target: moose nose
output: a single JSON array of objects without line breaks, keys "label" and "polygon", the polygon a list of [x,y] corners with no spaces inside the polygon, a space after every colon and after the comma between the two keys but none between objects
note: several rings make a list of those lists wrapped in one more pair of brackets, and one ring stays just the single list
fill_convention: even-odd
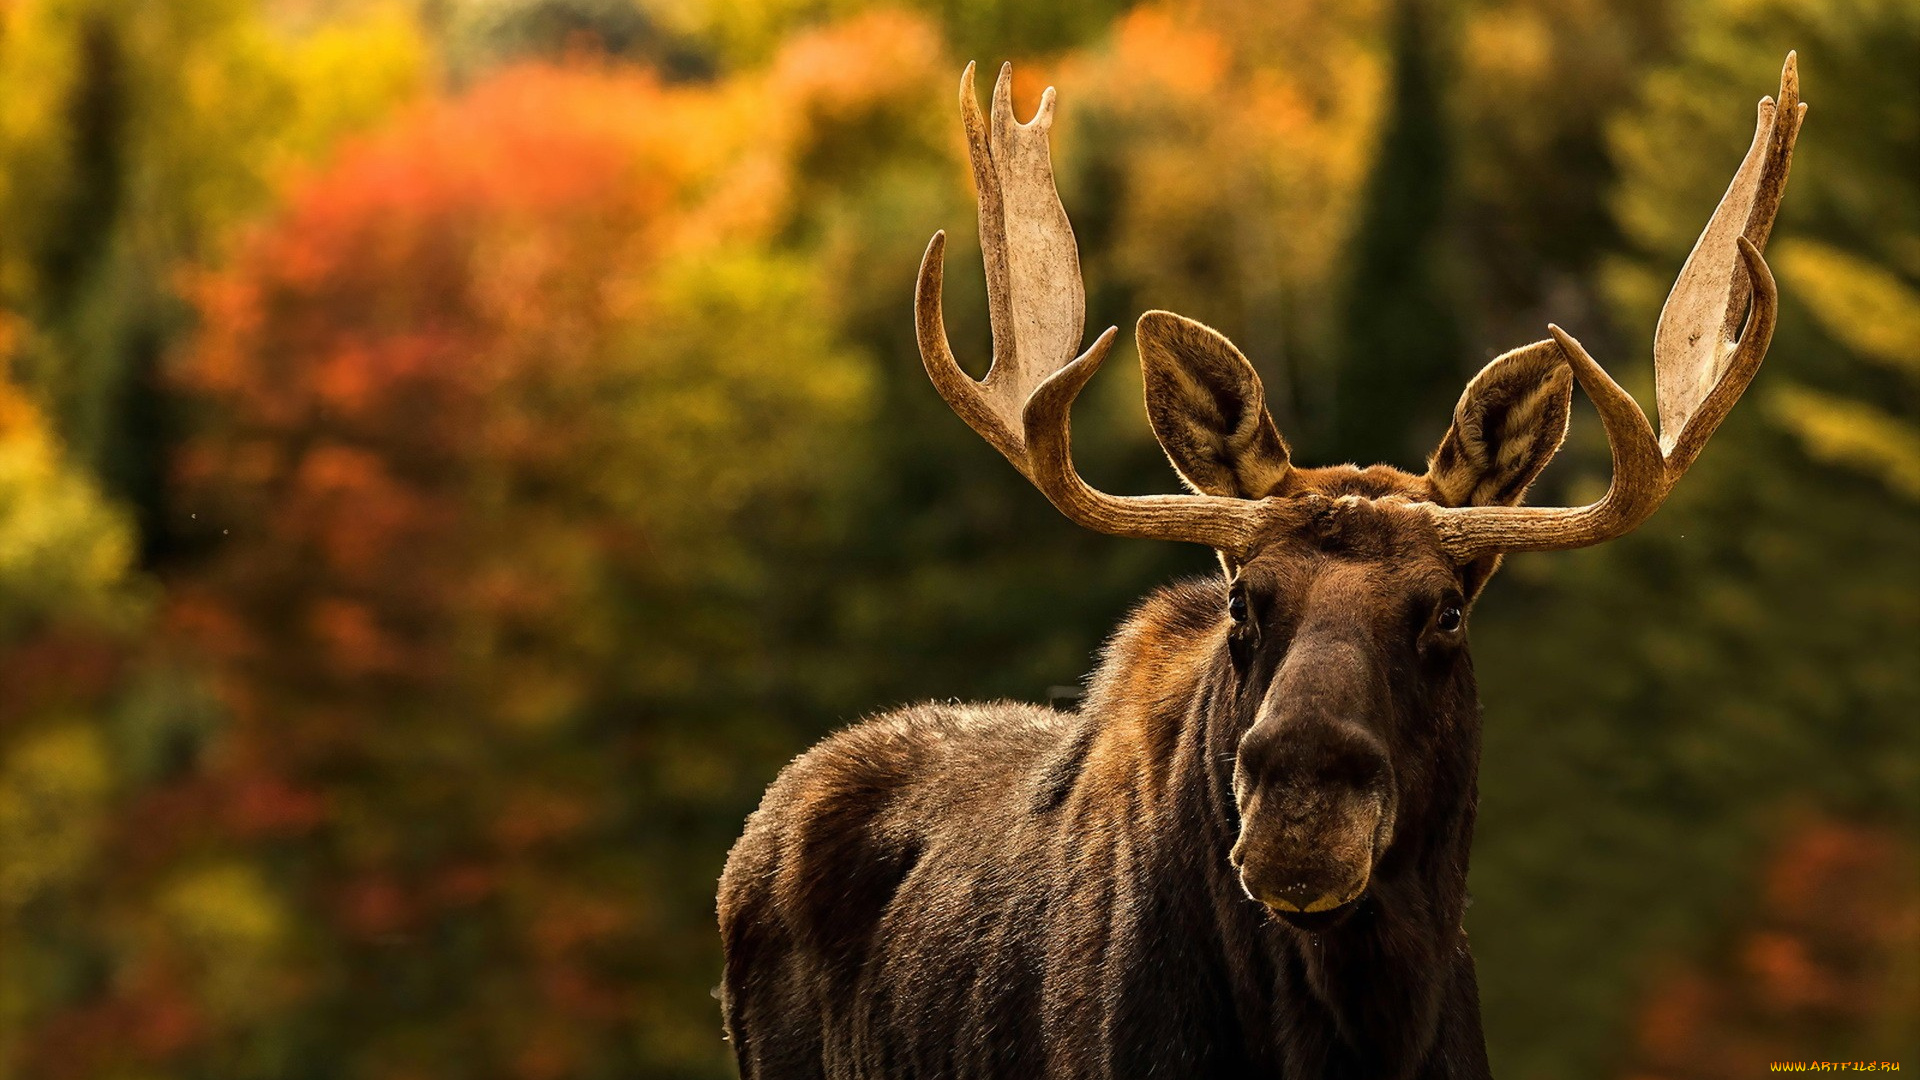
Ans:
[{"label": "moose nose", "polygon": [[1385,783],[1390,768],[1386,753],[1376,738],[1356,724],[1320,721],[1301,723],[1280,723],[1258,728],[1243,740],[1240,750],[1240,767],[1249,780],[1295,791],[1328,790],[1361,791],[1376,790]]}]

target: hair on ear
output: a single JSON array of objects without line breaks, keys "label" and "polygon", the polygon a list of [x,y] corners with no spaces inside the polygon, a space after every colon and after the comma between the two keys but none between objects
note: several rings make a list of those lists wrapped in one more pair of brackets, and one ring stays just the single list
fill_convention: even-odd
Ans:
[{"label": "hair on ear", "polygon": [[1447,506],[1516,505],[1522,501],[1528,488],[1561,446],[1568,427],[1572,389],[1572,371],[1557,343],[1544,340],[1512,351],[1495,359],[1469,382],[1456,408],[1452,426],[1429,461],[1428,477],[1436,501]]},{"label": "hair on ear", "polygon": [[1251,364],[1224,336],[1201,323],[1166,311],[1150,311],[1139,318],[1136,332],[1145,383],[1147,412],[1155,435],[1184,482],[1198,493],[1245,498],[1263,498],[1280,484],[1290,469],[1290,453],[1267,408],[1262,385]]}]

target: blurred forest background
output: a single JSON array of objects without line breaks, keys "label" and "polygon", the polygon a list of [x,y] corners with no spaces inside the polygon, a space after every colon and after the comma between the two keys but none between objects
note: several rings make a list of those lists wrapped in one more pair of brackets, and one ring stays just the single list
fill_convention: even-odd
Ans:
[{"label": "blurred forest background", "polygon": [[[919,367],[909,325],[914,267],[931,232],[947,228],[955,343],[984,361],[985,309],[954,90],[964,61],[1013,58],[1023,116],[1049,82],[1062,94],[1055,156],[1085,261],[1093,330],[1165,306],[1221,327],[1257,362],[1299,457],[1420,463],[1473,370],[1559,321],[1649,402],[1651,326],[1667,287],[1750,141],[1755,105],[1795,47],[1811,110],[1773,246],[1784,311],[1768,367],[1668,507],[1637,535],[1596,550],[1513,558],[1475,615],[1488,732],[1471,914],[1495,1071],[1506,1078],[1740,1078],[1779,1058],[1920,1060],[1920,5],[1904,0],[1101,0],[1044,5],[1007,0],[0,0],[0,1078],[723,1078],[712,898],[724,852],[777,767],[830,728],[913,697],[1044,696],[1083,677],[1099,639],[1153,583],[1210,568],[1206,552],[1085,535],[1059,516],[940,403]],[[1111,491],[1173,490],[1124,355],[1079,408],[1080,460]],[[1607,481],[1605,447],[1586,408],[1536,499],[1588,499]]]}]

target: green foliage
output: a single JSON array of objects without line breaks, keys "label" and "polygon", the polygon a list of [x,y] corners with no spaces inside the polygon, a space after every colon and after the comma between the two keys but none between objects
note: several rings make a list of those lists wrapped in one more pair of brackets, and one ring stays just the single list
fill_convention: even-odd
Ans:
[{"label": "green foliage", "polygon": [[[1810,239],[1785,241],[1776,257],[1789,290],[1803,302],[1823,332],[1862,361],[1882,365],[1907,384],[1902,388],[1909,397],[1920,388],[1920,293],[1890,268]],[[1798,437],[1812,458],[1879,477],[1895,493],[1920,502],[1920,427],[1880,406],[1790,384],[1777,390],[1769,401],[1775,418]]]},{"label": "green foliage", "polygon": [[1398,0],[1392,10],[1393,73],[1389,112],[1368,184],[1344,305],[1343,350],[1327,455],[1334,460],[1407,461],[1439,443],[1454,396],[1461,339],[1455,291],[1448,282],[1444,216],[1451,177],[1450,127],[1441,113],[1434,53],[1434,17],[1424,0]]},{"label": "green foliage", "polygon": [[868,0],[718,0],[692,5],[669,5],[661,0],[645,0],[659,5],[663,19],[676,21],[733,65],[751,64],[773,55],[785,39],[813,27],[877,9],[905,10],[936,23],[961,55],[1001,55],[1043,53],[1082,43],[1100,34],[1114,17],[1131,5],[1121,0],[1097,0],[1081,4],[1033,4],[1010,0],[911,0],[905,3],[876,4]]},{"label": "green foliage", "polygon": [[63,438],[115,494],[135,501],[147,530],[156,527],[163,478],[158,469],[170,422],[155,385],[161,350],[185,322],[172,277],[184,262],[218,257],[223,230],[266,206],[287,171],[412,91],[423,57],[410,20],[387,8],[297,39],[285,36],[243,0],[130,5],[106,0],[29,0],[0,10],[0,231],[0,305],[29,317],[13,365],[36,397],[48,405]]},{"label": "green foliage", "polygon": [[[1606,269],[1628,342],[1649,342],[1658,302],[1750,139],[1752,114],[1724,103],[1757,97],[1788,47],[1799,47],[1810,114],[1771,254],[1783,289],[1783,314],[1766,370],[1665,509],[1629,541],[1574,555],[1517,559],[1482,611],[1480,652],[1489,725],[1473,917],[1496,1067],[1513,1076],[1597,1075],[1625,1066],[1633,1006],[1679,958],[1716,946],[1758,909],[1752,865],[1777,833],[1813,812],[1890,824],[1909,837],[1920,824],[1920,756],[1910,719],[1920,708],[1909,660],[1920,648],[1920,598],[1911,569],[1920,554],[1920,517],[1899,492],[1912,481],[1914,402],[1910,377],[1887,372],[1912,345],[1901,318],[1916,275],[1909,238],[1920,200],[1899,177],[1920,151],[1920,91],[1891,58],[1920,52],[1920,21],[1905,4],[1701,4],[1673,64],[1647,78],[1643,107],[1615,118],[1619,220],[1634,249]],[[1863,1014],[1833,1013],[1802,1053],[1899,1059],[1916,1051],[1891,1018],[1914,1015],[1913,991],[1888,987]],[[1643,346],[1608,362],[1647,386]]]},{"label": "green foliage", "polygon": [[469,76],[512,60],[535,58],[559,61],[597,54],[645,64],[673,78],[710,77],[716,64],[713,43],[697,39],[688,28],[674,25],[671,5],[650,4],[635,0],[468,0],[451,4],[442,33],[444,54],[454,72]]}]

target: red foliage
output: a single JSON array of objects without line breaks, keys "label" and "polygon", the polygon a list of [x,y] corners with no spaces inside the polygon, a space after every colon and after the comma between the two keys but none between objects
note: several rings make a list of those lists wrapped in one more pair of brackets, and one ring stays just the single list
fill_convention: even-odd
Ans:
[{"label": "red foliage", "polygon": [[0,732],[24,718],[95,702],[116,686],[127,660],[124,647],[109,637],[85,631],[55,628],[0,651],[0,686],[6,689],[0,696]]},{"label": "red foliage", "polygon": [[[626,802],[617,758],[583,753],[571,733],[579,685],[610,665],[589,657],[577,623],[602,603],[592,591],[646,543],[588,482],[614,422],[597,389],[620,373],[618,352],[647,313],[656,268],[692,236],[713,238],[700,210],[730,134],[711,92],[667,89],[644,72],[523,67],[498,75],[460,99],[423,104],[295,188],[284,212],[245,241],[233,265],[193,282],[202,330],[175,368],[177,386],[202,408],[196,436],[177,457],[177,501],[212,553],[169,583],[169,627],[215,661],[231,721],[210,776],[151,806],[180,837],[257,852],[295,842],[298,868],[276,881],[338,974],[305,979],[291,958],[280,982],[332,998],[287,1006],[343,1010],[371,1029],[394,1023],[475,1054],[475,1072],[554,1076],[626,1039],[628,996],[599,966],[640,962],[620,896],[644,885],[595,862]],[[392,949],[413,950],[415,977],[436,981],[437,1011],[404,1011],[385,1002]],[[411,1066],[368,1037],[369,1067],[403,1073]]]},{"label": "red foliage", "polygon": [[135,1067],[163,1063],[206,1041],[207,1020],[193,1004],[175,972],[165,966],[149,965],[104,999],[55,1014],[40,1026],[22,1059],[25,1075],[57,1080],[126,1072]]},{"label": "red foliage", "polygon": [[425,104],[385,133],[348,148],[331,169],[298,187],[285,214],[250,240],[234,268],[202,278],[194,289],[205,327],[177,372],[183,388],[215,407],[216,425],[181,453],[177,474],[185,505],[233,534],[214,574],[176,591],[175,623],[230,660],[265,669],[293,660],[300,686],[441,685],[457,666],[451,623],[512,617],[543,590],[479,566],[500,521],[475,528],[483,488],[548,483],[584,450],[572,437],[590,435],[542,413],[541,400],[587,378],[615,332],[644,301],[645,272],[673,245],[671,234],[702,176],[698,103],[642,74],[527,68],[509,71],[457,101]]},{"label": "red foliage", "polygon": [[1815,821],[1790,832],[1764,870],[1757,914],[1716,961],[1683,968],[1659,983],[1643,1006],[1637,1027],[1636,1080],[1719,1080],[1753,1076],[1773,1061],[1828,1060],[1897,1060],[1899,1048],[1872,1043],[1890,1033],[1897,1018],[1911,1019],[1920,1003],[1901,993],[1901,964],[1913,965],[1920,956],[1920,882],[1915,879],[1916,853],[1890,831],[1832,821]]}]

